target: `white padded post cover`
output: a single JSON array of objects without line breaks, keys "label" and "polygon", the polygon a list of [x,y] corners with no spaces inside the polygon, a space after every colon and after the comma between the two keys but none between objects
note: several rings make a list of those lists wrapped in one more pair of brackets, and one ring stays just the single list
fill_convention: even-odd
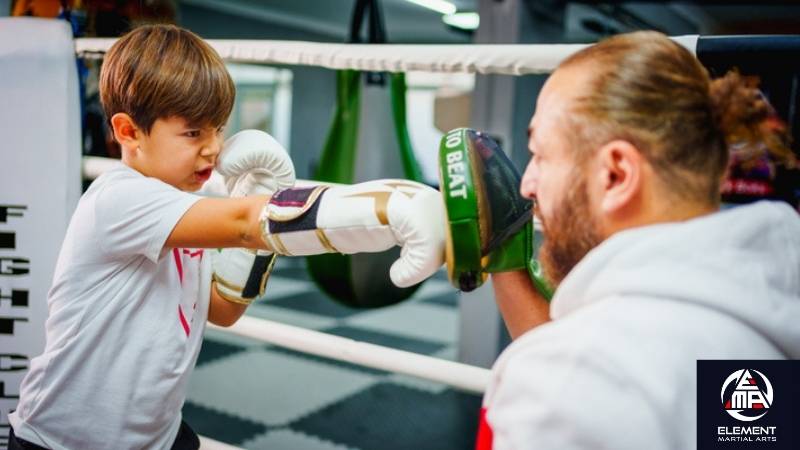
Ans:
[{"label": "white padded post cover", "polygon": [[7,414],[15,408],[18,399],[20,383],[31,358],[41,353],[44,347],[44,328],[47,311],[46,297],[51,284],[57,256],[70,217],[80,195],[81,132],[78,82],[74,47],[70,27],[66,21],[32,18],[0,17],[0,438],[0,448],[5,448],[8,431]]}]

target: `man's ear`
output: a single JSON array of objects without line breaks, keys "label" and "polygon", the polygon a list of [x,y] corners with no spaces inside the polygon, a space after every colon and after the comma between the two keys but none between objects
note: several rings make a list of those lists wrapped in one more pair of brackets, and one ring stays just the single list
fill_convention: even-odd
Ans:
[{"label": "man's ear", "polygon": [[135,149],[139,147],[140,131],[131,117],[125,113],[115,113],[111,119],[111,123],[115,140],[124,148]]},{"label": "man's ear", "polygon": [[599,149],[597,162],[599,166],[600,180],[603,195],[599,206],[606,214],[613,214],[626,208],[641,195],[643,188],[643,173],[646,160],[637,147],[625,140],[615,140],[606,144]]}]

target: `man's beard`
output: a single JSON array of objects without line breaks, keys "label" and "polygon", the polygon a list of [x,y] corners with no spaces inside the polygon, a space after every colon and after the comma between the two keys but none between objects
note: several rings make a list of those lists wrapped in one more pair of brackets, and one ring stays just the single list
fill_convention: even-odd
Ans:
[{"label": "man's beard", "polygon": [[590,210],[586,179],[576,170],[572,178],[580,180],[569,188],[559,204],[554,208],[552,217],[545,220],[537,209],[536,213],[542,222],[545,238],[539,251],[538,258],[541,264],[545,275],[553,287],[557,287],[572,269],[591,249],[600,244],[603,240],[598,231],[600,227]]}]

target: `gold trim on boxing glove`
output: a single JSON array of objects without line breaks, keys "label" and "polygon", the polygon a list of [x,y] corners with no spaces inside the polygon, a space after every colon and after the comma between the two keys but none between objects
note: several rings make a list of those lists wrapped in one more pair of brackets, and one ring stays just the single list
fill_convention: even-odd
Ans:
[{"label": "gold trim on boxing glove", "polygon": [[259,219],[259,226],[260,226],[262,242],[263,242],[267,250],[273,253],[277,253],[269,238],[268,227],[269,227],[268,216],[268,207],[269,203],[267,202],[260,212]]},{"label": "gold trim on boxing glove", "polygon": [[217,281],[212,282],[212,286],[220,297],[224,300],[233,303],[248,306],[252,303],[253,300],[247,300],[240,297],[233,297],[226,294],[215,286],[214,285]]},{"label": "gold trim on boxing glove", "polygon": [[376,192],[366,192],[354,194],[345,197],[345,198],[349,197],[353,198],[355,197],[370,198],[374,199],[374,212],[380,224],[385,225],[389,225],[388,214],[388,204],[389,198],[394,191],[380,191]]},{"label": "gold trim on boxing glove", "polygon": [[259,291],[259,296],[257,297],[262,297],[265,293],[267,283],[277,259],[277,254],[273,253],[267,268],[262,278]]},{"label": "gold trim on boxing glove", "polygon": [[228,281],[224,279],[215,273],[212,273],[212,280],[216,282],[225,288],[234,291],[242,292],[244,288]]},{"label": "gold trim on boxing glove", "polygon": [[325,233],[322,229],[315,229],[316,235],[320,243],[328,252],[333,253],[340,253],[332,244],[327,237]]},{"label": "gold trim on boxing glove", "polygon": [[274,253],[275,253],[287,256],[294,256],[288,250],[283,243],[278,234],[267,234],[266,236],[270,241],[273,247],[277,249]]},{"label": "gold trim on boxing glove", "polygon": [[268,203],[262,210],[259,218],[259,222],[261,230],[261,238],[264,245],[268,251],[274,254],[278,254],[292,256],[283,244],[278,236],[269,233],[269,222]]},{"label": "gold trim on boxing glove", "polygon": [[[398,180],[398,181],[384,183],[385,185],[394,189],[412,199],[414,196],[421,188],[417,183],[409,181]],[[399,188],[405,188],[413,190],[413,192],[406,192]]]}]

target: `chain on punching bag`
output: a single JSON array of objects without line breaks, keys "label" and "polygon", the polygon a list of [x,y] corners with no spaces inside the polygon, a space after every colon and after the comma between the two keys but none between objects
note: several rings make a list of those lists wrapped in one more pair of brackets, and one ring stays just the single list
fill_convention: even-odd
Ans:
[{"label": "chain on punching bag", "polygon": [[[349,184],[377,178],[403,178],[422,182],[422,174],[413,152],[407,128],[405,99],[406,87],[404,74],[364,73],[352,70],[337,71],[337,91],[335,112],[315,177],[319,181]],[[312,278],[324,292],[345,305],[358,308],[374,308],[394,304],[410,297],[420,285],[401,289],[392,284],[389,277],[390,266],[399,256],[399,247],[384,252],[348,255],[326,254],[308,257],[307,264]],[[356,43],[361,42],[360,33],[364,19],[368,15],[368,43],[385,43],[386,39],[378,0],[357,0],[353,13],[349,42]]]}]

